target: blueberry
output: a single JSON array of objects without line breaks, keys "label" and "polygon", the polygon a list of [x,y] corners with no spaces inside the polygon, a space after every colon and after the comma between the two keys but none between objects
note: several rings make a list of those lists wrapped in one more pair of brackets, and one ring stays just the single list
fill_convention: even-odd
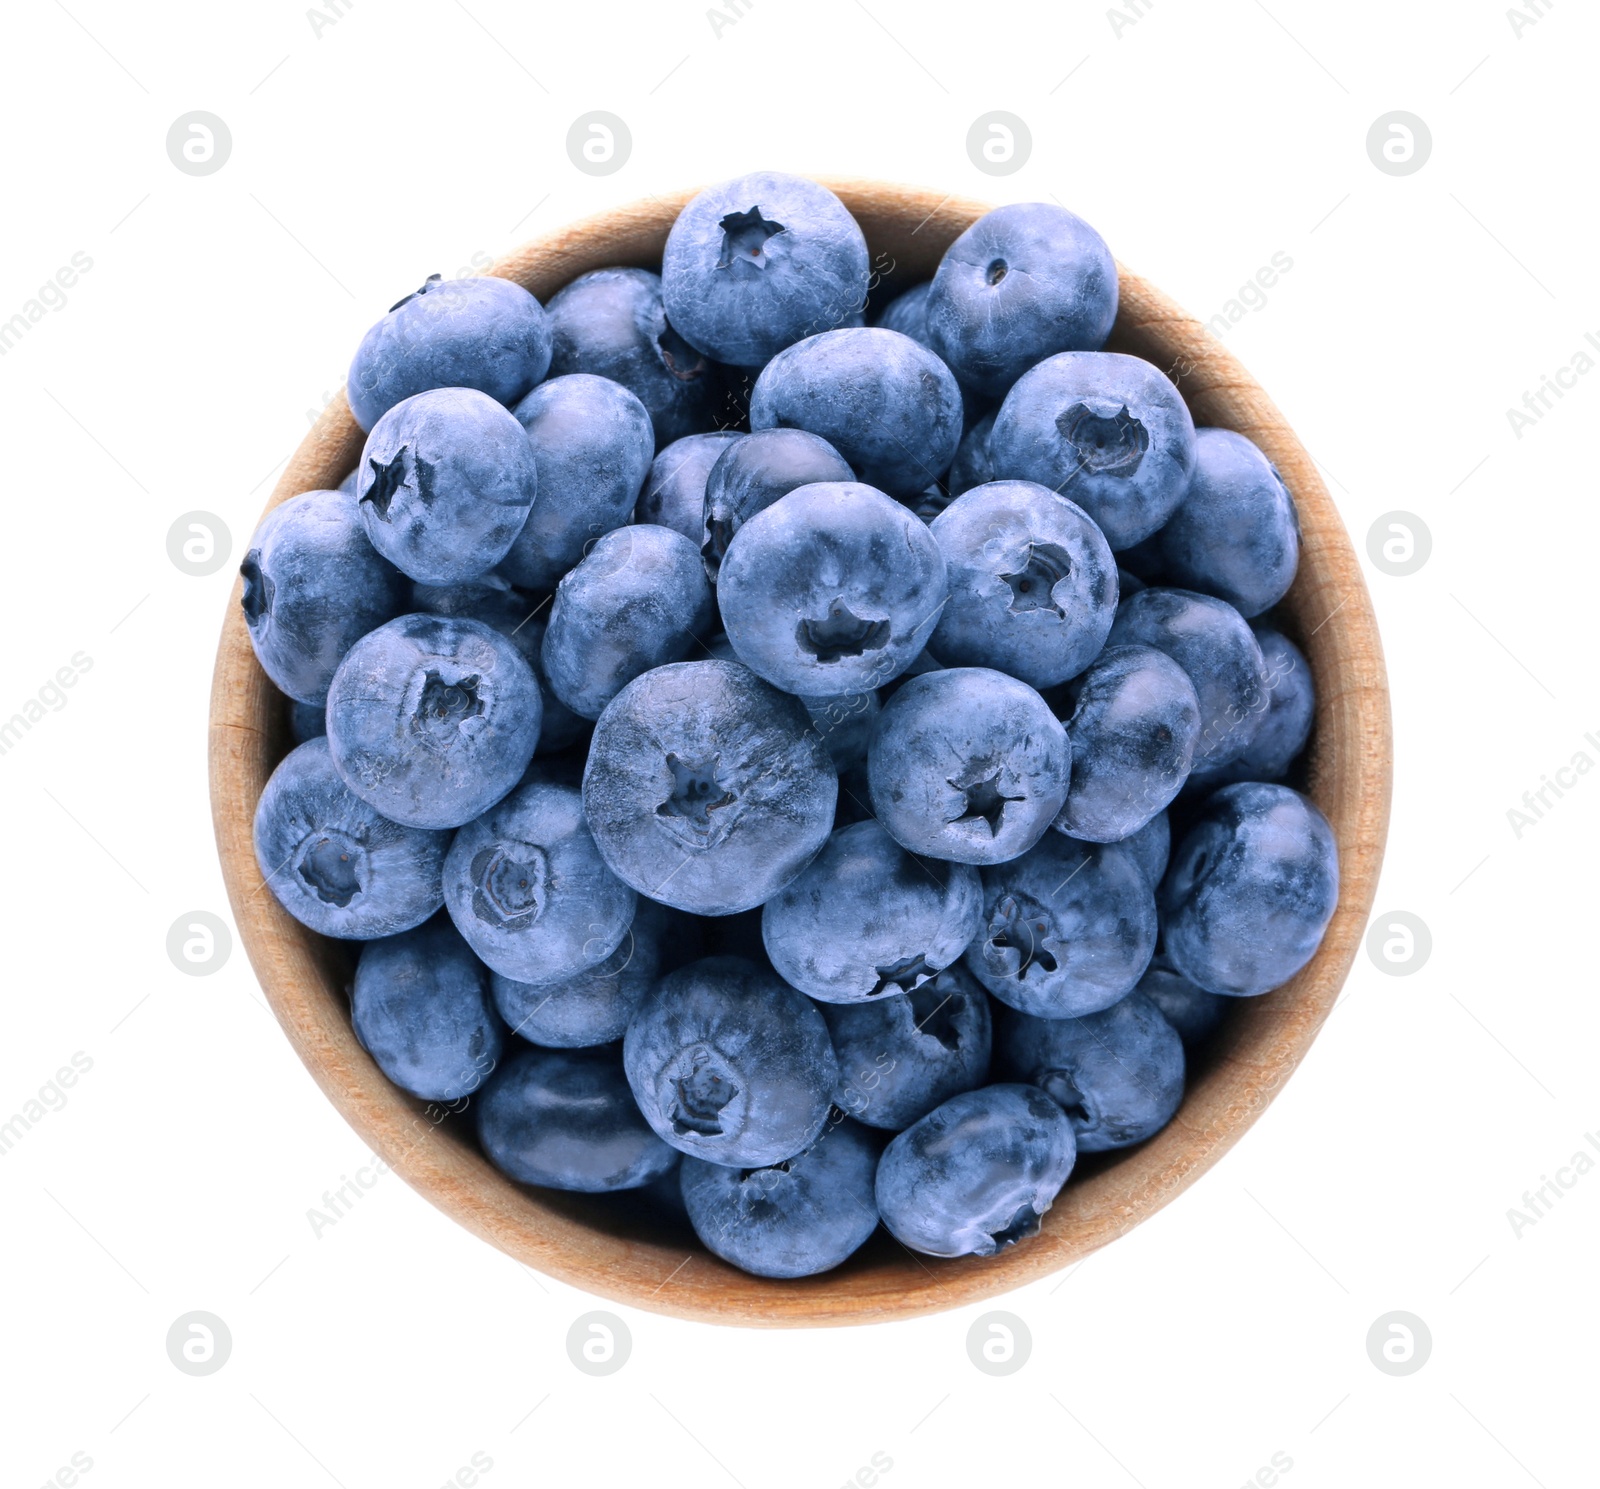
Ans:
[{"label": "blueberry", "polygon": [[297,745],[326,735],[326,704],[310,704],[290,699],[289,718],[290,736]]},{"label": "blueberry", "polygon": [[1247,623],[1224,601],[1183,590],[1152,586],[1129,597],[1120,606],[1108,640],[1111,646],[1146,645],[1165,653],[1188,674],[1200,705],[1200,731],[1191,761],[1195,771],[1222,765],[1242,754],[1261,725],[1267,711],[1267,671],[1259,643]]},{"label": "blueberry", "polygon": [[1071,785],[1055,827],[1072,837],[1103,843],[1122,841],[1144,826],[1174,799],[1190,772],[1201,723],[1199,699],[1188,676],[1172,658],[1148,645],[1108,647],[1075,685],[1075,706],[1066,726],[1072,749]]},{"label": "blueberry", "polygon": [[1065,731],[1035,690],[1012,678],[985,668],[951,668],[923,674],[902,685],[884,707],[869,744],[868,773],[873,806],[887,832],[913,853],[970,864],[996,864],[1015,858],[1037,843],[1065,801],[1070,769],[1070,748]]},{"label": "blueberry", "polygon": [[529,589],[552,590],[561,577],[578,562],[595,539],[628,521],[651,463],[655,443],[649,416],[637,397],[617,383],[590,374],[570,374],[541,384],[512,410],[526,431],[538,472],[540,498],[504,562],[504,573],[513,582]]},{"label": "blueberry", "polygon": [[495,971],[522,982],[547,983],[570,978],[604,962],[624,939],[635,910],[635,892],[616,878],[601,859],[583,816],[581,795],[577,789],[535,781],[521,787],[458,831],[446,860],[443,879],[447,909],[472,950]]},{"label": "blueberry", "polygon": [[511,1052],[484,1091],[477,1108],[477,1132],[485,1153],[494,1165],[518,1183],[590,1193],[641,1188],[676,1167],[679,1155],[652,1132],[634,1105],[615,1048],[550,1050],[521,1046]]},{"label": "blueberry", "polygon": [[668,528],[639,523],[614,530],[598,539],[580,563],[559,582],[544,641],[542,659],[551,690],[572,712],[593,720],[629,681],[658,666],[684,659],[715,623],[715,601],[698,552],[692,542]]},{"label": "blueberry", "polygon": [[997,477],[989,442],[995,419],[995,413],[987,413],[963,435],[946,478],[946,487],[952,497],[958,497],[970,489],[995,481]]},{"label": "blueberry", "polygon": [[1148,966],[1155,948],[1158,928],[1154,889],[1134,855],[1119,844],[1088,845],[1052,832],[1024,857],[983,870],[984,925],[966,953],[967,966],[992,995],[1019,1011],[1048,1019],[1078,1017],[1110,1006],[1131,991]]},{"label": "blueberry", "polygon": [[865,765],[871,734],[881,709],[877,692],[868,691],[844,695],[800,698],[830,757],[839,771]]},{"label": "blueberry", "polygon": [[1277,781],[1286,776],[1308,741],[1315,715],[1315,691],[1309,663],[1298,647],[1279,632],[1256,622],[1252,627],[1262,651],[1267,677],[1267,709],[1256,732],[1241,754],[1223,766],[1191,775],[1185,789],[1198,795],[1237,781]]},{"label": "blueberry", "polygon": [[1001,397],[1032,365],[1058,352],[1098,351],[1108,338],[1118,307],[1117,266],[1104,241],[1089,225],[1062,206],[1042,203],[1015,203],[992,210],[973,223],[945,250],[924,309],[930,347],[947,362],[962,383],[992,397]]},{"label": "blueberry", "polygon": [[714,580],[729,543],[744,522],[798,487],[818,482],[854,482],[854,473],[828,441],[800,429],[779,428],[756,431],[725,449],[707,476],[704,497],[702,549],[707,571]]},{"label": "blueberry", "polygon": [[337,489],[342,493],[352,496],[356,495],[361,469],[358,463],[341,481]]},{"label": "blueberry", "polygon": [[550,299],[546,307],[552,338],[551,377],[582,372],[608,378],[633,392],[650,415],[658,448],[713,427],[719,396],[715,366],[674,330],[665,317],[660,276],[642,269],[618,267],[595,270],[579,276]]},{"label": "blueberry", "polygon": [[496,1007],[513,1035],[541,1046],[567,1048],[595,1046],[620,1040],[633,1013],[661,971],[663,938],[676,928],[668,919],[679,914],[641,898],[632,922],[618,946],[603,962],[575,976],[555,982],[530,984],[493,974],[491,984]]},{"label": "blueberry", "polygon": [[711,468],[730,445],[747,437],[733,430],[684,436],[659,452],[653,461],[635,509],[634,521],[673,528],[698,545],[703,541],[705,485]]},{"label": "blueberry", "polygon": [[1113,550],[1126,549],[1162,527],[1182,502],[1195,464],[1196,439],[1192,419],[1176,387],[1152,364],[1134,356],[1096,352],[1065,352],[1046,359],[1022,375],[1006,396],[989,435],[989,451],[997,476],[1038,482],[1078,503],[1098,525]]},{"label": "blueberry", "polygon": [[1154,1004],[1187,1047],[1198,1044],[1207,1038],[1220,1023],[1229,1004],[1228,997],[1207,992],[1165,966],[1153,964],[1138,985],[1135,996],[1142,995]]},{"label": "blueberry", "polygon": [[953,500],[937,482],[931,484],[914,500],[906,504],[921,521],[930,524],[947,509]]},{"label": "blueberry", "polygon": [[591,722],[575,714],[551,692],[543,667],[542,646],[547,626],[545,615],[548,599],[540,600],[515,587],[493,571],[477,580],[449,586],[412,585],[412,610],[479,621],[506,636],[529,664],[539,685],[543,705],[536,753],[540,757],[567,749],[586,736]]},{"label": "blueberry", "polygon": [[692,1233],[680,1183],[680,1171],[684,1156],[671,1149],[678,1161],[676,1165],[640,1188],[622,1193],[620,1197],[627,1205],[629,1221],[642,1219],[651,1239],[656,1241],[686,1239]]},{"label": "blueberry", "polygon": [[839,779],[839,795],[834,824],[834,830],[873,818],[870,802],[870,788],[864,760],[858,764],[852,764],[841,769]]},{"label": "blueberry", "polygon": [[742,367],[759,367],[788,345],[838,325],[865,305],[869,276],[868,250],[862,232],[837,196],[813,181],[781,173],[761,171],[702,190],[680,211],[669,233],[662,263],[662,291],[667,316],[690,343],[718,361]]},{"label": "blueberry", "polygon": [[469,389],[443,388],[415,395],[392,408],[374,426],[364,446],[357,492],[359,513],[371,544],[405,574],[424,583],[445,584],[478,578],[503,560],[524,526],[539,486],[535,461],[515,417],[487,395]]},{"label": "blueberry", "polygon": [[402,826],[385,818],[351,792],[335,770],[326,737],[302,743],[277,766],[262,793],[254,816],[254,848],[262,877],[282,906],[299,921],[326,936],[362,940],[394,935],[423,923],[443,905],[441,874],[450,833]]},{"label": "blueberry", "polygon": [[1184,502],[1153,538],[1159,557],[1161,583],[1221,597],[1248,618],[1261,614],[1283,598],[1295,577],[1299,554],[1299,529],[1295,505],[1277,472],[1253,441],[1225,428],[1198,429],[1195,467]]},{"label": "blueberry", "polygon": [[1072,1125],[1056,1103],[1032,1085],[999,1084],[956,1095],[891,1140],[879,1164],[875,1188],[878,1210],[889,1231],[911,1250],[934,1256],[992,1255],[1038,1232],[1040,1222],[1074,1167],[1076,1148]]},{"label": "blueberry", "polygon": [[542,704],[532,671],[510,640],[480,622],[413,613],[385,624],[353,646],[335,674],[328,697],[328,736],[334,763],[351,790],[393,821],[415,827],[452,828],[481,814],[515,785],[532,757],[539,734]]},{"label": "blueberry", "polygon": [[403,576],[377,553],[367,538],[353,497],[324,489],[296,495],[271,510],[258,527],[240,570],[243,583],[241,603],[256,658],[275,685],[301,703],[321,705],[339,660],[360,637],[403,611],[408,587]]},{"label": "blueberry", "polygon": [[634,679],[607,707],[596,727],[583,784],[584,808],[600,851],[615,874],[643,894],[678,908],[705,915],[726,915],[762,904],[803,869],[829,836],[837,798],[836,770],[798,700],[772,689],[741,664],[712,660],[671,664]]},{"label": "blueberry", "polygon": [[851,1004],[823,1004],[822,1011],[828,1025],[840,1072],[834,1103],[865,1125],[901,1131],[955,1094],[980,1086],[988,1073],[991,1048],[991,1021],[989,997],[958,962],[907,994]]},{"label": "blueberry", "polygon": [[488,972],[445,917],[437,917],[419,928],[364,944],[351,990],[351,1017],[356,1036],[391,1082],[427,1101],[454,1102],[478,1089],[498,1064],[504,1044],[504,1029],[489,997]]},{"label": "blueberry", "polygon": [[1165,955],[1174,970],[1209,993],[1252,997],[1281,986],[1312,959],[1337,904],[1339,884],[1338,853],[1331,827],[1316,806],[1300,793],[1273,783],[1239,783],[1222,788],[1209,798],[1179,845],[1160,891]]},{"label": "blueberry", "polygon": [[938,619],[946,591],[945,564],[931,531],[903,506],[866,485],[830,481],[798,488],[746,521],[727,550],[719,570],[717,597],[728,639],[742,662],[776,687],[805,696],[834,696],[875,688],[903,671],[922,650]]},{"label": "blueberry", "polygon": [[701,957],[736,957],[756,964],[764,971],[772,970],[761,936],[761,907],[756,907],[749,910],[718,917],[691,917],[700,925]]},{"label": "blueberry", "polygon": [[791,984],[813,998],[830,1003],[862,1002],[909,992],[925,984],[958,959],[978,929],[981,917],[981,888],[977,872],[967,865],[920,859],[902,849],[875,821],[864,821],[835,832],[807,868],[766,903],[762,916],[762,936],[773,967]]},{"label": "blueberry", "polygon": [[747,1272],[763,1277],[792,1278],[813,1275],[838,1266],[861,1246],[878,1226],[873,1184],[884,1139],[860,1125],[843,1117],[826,1127],[818,1139],[795,1157],[769,1167],[730,1167],[686,1157],[681,1172],[682,1193],[695,1233],[714,1254]]},{"label": "blueberry", "polygon": [[859,480],[901,499],[913,498],[948,468],[961,438],[963,420],[961,392],[947,367],[930,351],[902,333],[880,328],[852,328],[814,335],[776,355],[757,378],[750,400],[750,428],[796,427],[825,438],[854,470]]},{"label": "blueberry", "polygon": [[489,276],[443,281],[435,274],[414,293],[398,302],[364,337],[352,361],[347,381],[348,401],[358,426],[368,431],[394,406],[417,393],[440,388],[476,389],[504,406],[516,402],[546,375],[551,359],[551,337],[544,310],[529,292],[508,280]]},{"label": "blueberry", "polygon": [[734,1167],[765,1167],[800,1154],[823,1130],[837,1078],[837,1065],[823,1018],[808,999],[756,964],[729,956],[698,961],[666,975],[645,998],[630,1023],[623,1044],[624,1067],[640,1111],[661,1139],[691,1156]]},{"label": "blueberry", "polygon": [[887,303],[874,321],[875,325],[907,335],[925,346],[930,346],[927,333],[927,302],[933,283],[929,279],[911,287]]},{"label": "blueberry", "polygon": [[949,597],[928,645],[933,654],[947,666],[985,666],[1001,670],[1039,689],[1060,683],[1082,672],[1102,649],[1114,618],[1118,596],[1115,561],[1100,531],[1080,507],[1028,481],[999,481],[972,488],[956,499],[931,525],[949,574]]},{"label": "blueberry", "polygon": [[1038,1018],[1004,1009],[997,1014],[995,1037],[996,1068],[1005,1078],[1033,1083],[1059,1104],[1073,1123],[1079,1153],[1110,1151],[1140,1142],[1160,1131],[1176,1112],[1183,1096],[1185,1072],[1183,1045],[1176,1032],[1151,1000],[1136,990],[1105,1010],[1074,1018]]},{"label": "blueberry", "polygon": [[1156,813],[1143,827],[1121,840],[1121,846],[1134,855],[1145,875],[1147,881],[1153,888],[1158,886],[1165,873],[1170,854],[1171,834],[1169,818],[1166,810]]}]

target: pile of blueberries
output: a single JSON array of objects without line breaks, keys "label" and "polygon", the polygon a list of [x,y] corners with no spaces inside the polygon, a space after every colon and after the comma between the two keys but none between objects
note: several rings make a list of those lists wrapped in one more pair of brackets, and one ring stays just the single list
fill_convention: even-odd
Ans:
[{"label": "pile of blueberries", "polygon": [[691,1227],[713,1253],[762,1277],[801,1277],[839,1265],[882,1224],[907,1248],[933,1256],[990,1255],[1034,1233],[1078,1158],[1143,1142],[1171,1120],[1184,1094],[1185,1050],[1210,1037],[1230,1000],[1277,989],[1314,955],[1338,899],[1336,843],[1320,810],[1293,788],[1315,710],[1307,659],[1270,618],[1296,573],[1300,534],[1291,494],[1248,438],[1195,424],[1175,384],[1149,361],[1102,350],[1118,310],[1117,267],[1099,235],[1064,207],[1021,203],[982,216],[950,245],[933,278],[884,301],[861,229],[837,197],[808,179],[761,172],[702,191],[677,216],[660,267],[584,272],[544,304],[505,278],[431,279],[369,330],[350,367],[347,396],[366,445],[342,487],[294,495],[264,518],[243,564],[243,608],[259,663],[288,698],[297,740],[262,792],[253,827],[260,870],[283,908],[317,933],[362,943],[349,994],[355,1034],[394,1084],[473,1123],[486,1158],[519,1184],[619,1195],[631,1220]]}]

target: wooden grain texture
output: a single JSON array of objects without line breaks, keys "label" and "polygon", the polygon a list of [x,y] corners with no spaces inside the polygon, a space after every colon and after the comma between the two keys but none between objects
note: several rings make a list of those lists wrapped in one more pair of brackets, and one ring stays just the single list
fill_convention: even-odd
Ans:
[{"label": "wooden grain texture", "polygon": [[[1123,269],[1120,314],[1109,346],[1152,359],[1180,384],[1198,423],[1225,426],[1253,438],[1276,464],[1297,502],[1304,537],[1299,574],[1286,603],[1291,628],[1309,656],[1319,697],[1308,789],[1333,825],[1342,859],[1340,903],[1318,955],[1290,984],[1266,997],[1240,1001],[1217,1044],[1195,1069],[1179,1116],[1159,1137],[1123,1155],[1086,1161],[1047,1217],[1040,1235],[996,1259],[944,1261],[914,1256],[882,1232],[843,1268],[816,1278],[779,1283],[743,1275],[686,1238],[654,1234],[619,1204],[522,1188],[501,1177],[476,1151],[463,1118],[430,1109],[393,1088],[353,1037],[345,992],[354,950],[312,935],[284,912],[264,884],[251,847],[251,820],[263,784],[288,747],[284,706],[254,661],[235,591],[225,616],[214,676],[209,743],[211,797],[219,852],[238,931],[278,1021],[324,1092],[378,1156],[443,1211],[520,1262],[614,1301],[682,1317],[760,1326],[840,1325],[901,1318],[972,1303],[1066,1267],[1140,1223],[1202,1175],[1250,1126],[1301,1060],[1337,996],[1364,933],[1382,856],[1391,790],[1391,732],[1381,644],[1358,560],[1315,466],[1275,407],[1232,355],[1158,290]],[[524,245],[491,270],[546,298],[576,274],[615,263],[653,266],[688,191],[599,214]],[[831,180],[865,231],[878,273],[903,286],[929,276],[949,241],[988,208],[983,203],[871,181]],[[362,440],[342,393],[335,397],[290,461],[267,508],[302,490],[336,485],[357,460]]]}]

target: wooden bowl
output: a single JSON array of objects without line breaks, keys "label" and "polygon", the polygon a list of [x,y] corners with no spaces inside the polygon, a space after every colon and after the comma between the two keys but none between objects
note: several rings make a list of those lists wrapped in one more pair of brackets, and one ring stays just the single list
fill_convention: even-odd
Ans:
[{"label": "wooden bowl", "polygon": [[[1175,1120],[1159,1136],[1125,1153],[1084,1160],[1034,1238],[994,1259],[943,1260],[912,1255],[882,1231],[839,1270],[784,1283],[748,1276],[713,1257],[691,1237],[646,1231],[610,1198],[521,1188],[494,1170],[474,1145],[469,1119],[432,1109],[391,1085],[353,1036],[346,992],[355,949],[312,933],[290,917],[264,887],[251,844],[253,810],[268,776],[289,747],[285,705],[255,662],[235,589],[223,623],[212,693],[209,746],[211,797],[218,848],[237,927],[269,1002],[293,1045],[328,1097],[378,1156],[446,1214],[526,1265],[605,1298],[667,1314],[731,1324],[774,1326],[859,1324],[949,1309],[1006,1291],[1071,1264],[1140,1223],[1204,1173],[1256,1119],[1302,1058],[1334,1002],[1362,939],[1381,862],[1391,791],[1391,734],[1386,679],[1375,618],[1350,539],[1313,463],[1268,397],[1202,325],[1137,276],[1121,269],[1121,308],[1109,346],[1153,361],[1179,384],[1199,424],[1228,427],[1252,438],[1273,460],[1297,501],[1302,530],[1300,571],[1285,605],[1288,628],[1309,655],[1318,698],[1306,788],[1333,825],[1342,861],[1340,902],[1317,956],[1287,986],[1267,996],[1239,1001],[1216,1040],[1192,1063],[1188,1093]],[[516,281],[543,300],[581,272],[609,265],[658,266],[669,226],[692,192],[622,206],[534,240],[499,262],[491,273]],[[930,276],[947,245],[988,207],[978,202],[868,180],[829,181],[862,226],[879,272],[903,287]],[[356,462],[364,440],[340,392],[289,461],[267,507],[305,490],[335,486]]]}]

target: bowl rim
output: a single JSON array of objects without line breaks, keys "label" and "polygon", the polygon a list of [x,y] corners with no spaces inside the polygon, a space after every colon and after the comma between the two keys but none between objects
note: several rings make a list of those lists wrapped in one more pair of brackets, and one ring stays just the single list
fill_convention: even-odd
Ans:
[{"label": "bowl rim", "polygon": [[[928,1259],[880,1238],[839,1270],[783,1283],[742,1273],[696,1245],[608,1223],[574,1197],[520,1187],[494,1170],[447,1115],[391,1086],[354,1037],[345,998],[344,951],[295,922],[265,889],[250,837],[256,798],[286,746],[285,706],[254,659],[234,582],[219,640],[210,704],[208,769],[215,836],[236,927],[272,1010],[296,1051],[328,1098],[383,1162],[443,1212],[521,1263],[610,1301],[682,1318],[749,1326],[849,1325],[919,1316],[995,1297],[1078,1261],[1166,1206],[1211,1167],[1256,1120],[1305,1055],[1336,1000],[1362,940],[1381,866],[1392,790],[1392,739],[1387,682],[1376,620],[1356,552],[1311,458],[1263,390],[1199,321],[1119,263],[1120,307],[1108,349],[1144,355],[1178,383],[1199,423],[1235,429],[1261,445],[1294,496],[1301,526],[1302,563],[1283,610],[1310,661],[1318,699],[1306,791],[1330,819],[1340,850],[1340,900],[1317,955],[1286,986],[1262,998],[1240,1000],[1172,1123],[1153,1139],[1069,1182],[1034,1238],[994,1258]],[[542,300],[579,273],[608,265],[657,265],[668,228],[697,188],[626,202],[556,229],[511,250],[486,273],[523,284]],[[820,177],[862,223],[877,275],[925,279],[948,243],[993,205],[939,191],[857,178]],[[261,514],[300,491],[336,485],[358,458],[362,440],[341,387],[290,458]]]}]

